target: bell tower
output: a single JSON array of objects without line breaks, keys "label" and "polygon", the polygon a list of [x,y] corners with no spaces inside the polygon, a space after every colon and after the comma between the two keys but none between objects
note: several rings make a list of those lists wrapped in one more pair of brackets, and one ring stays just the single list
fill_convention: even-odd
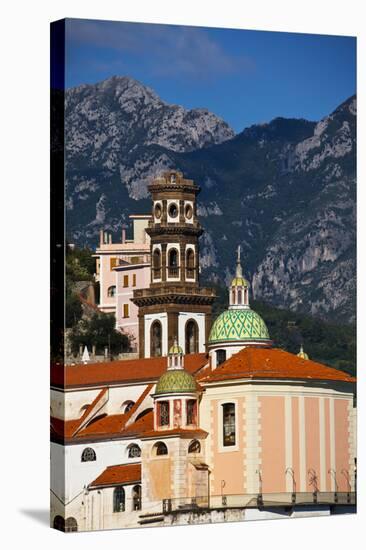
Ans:
[{"label": "bell tower", "polygon": [[151,279],[149,288],[136,290],[132,300],[139,308],[139,327],[140,357],[166,356],[176,337],[185,354],[205,351],[211,323],[211,308],[215,295],[212,289],[199,287],[199,236],[204,232],[197,219],[196,199],[200,189],[193,180],[185,179],[180,171],[167,171],[153,180],[147,187],[152,196],[152,218],[146,230],[150,237],[151,255]]}]

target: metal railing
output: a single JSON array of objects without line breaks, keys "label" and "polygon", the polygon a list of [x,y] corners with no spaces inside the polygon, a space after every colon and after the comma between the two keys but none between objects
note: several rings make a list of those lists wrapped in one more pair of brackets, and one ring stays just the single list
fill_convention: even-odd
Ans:
[{"label": "metal railing", "polygon": [[174,278],[178,278],[179,276],[179,267],[174,267],[168,266],[168,277]]},{"label": "metal railing", "polygon": [[166,295],[174,293],[185,295],[205,296],[210,297],[215,297],[216,295],[212,288],[199,287],[189,288],[188,286],[176,285],[170,285],[165,287],[153,288],[138,289],[134,290],[134,297],[137,298],[155,296]]},{"label": "metal railing", "polygon": [[297,492],[295,493],[271,493],[239,494],[228,494],[204,496],[180,498],[164,499],[162,503],[162,509],[163,513],[167,513],[188,510],[207,509],[242,508],[265,507],[280,507],[312,505],[316,504],[321,505],[356,505],[356,492]]}]

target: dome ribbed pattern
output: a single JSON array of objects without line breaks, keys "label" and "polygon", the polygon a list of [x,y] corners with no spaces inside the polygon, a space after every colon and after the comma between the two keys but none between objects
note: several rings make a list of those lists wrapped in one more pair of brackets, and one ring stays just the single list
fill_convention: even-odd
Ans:
[{"label": "dome ribbed pattern", "polygon": [[250,309],[233,309],[222,312],[212,326],[209,338],[209,343],[213,343],[229,341],[256,340],[270,340],[268,330],[262,318],[254,311]]},{"label": "dome ribbed pattern", "polygon": [[169,355],[182,355],[183,353],[183,349],[178,345],[174,344],[169,350]]},{"label": "dome ribbed pattern", "polygon": [[249,282],[243,277],[235,277],[232,281],[231,283],[231,287],[242,286],[248,288],[249,286]]},{"label": "dome ribbed pattern", "polygon": [[160,378],[156,386],[155,394],[176,393],[192,393],[197,391],[196,383],[192,375],[182,369],[178,369],[165,372]]}]

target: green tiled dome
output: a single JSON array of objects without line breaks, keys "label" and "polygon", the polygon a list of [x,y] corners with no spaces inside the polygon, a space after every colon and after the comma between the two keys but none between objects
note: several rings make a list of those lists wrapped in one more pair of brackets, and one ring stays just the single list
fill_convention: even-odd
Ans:
[{"label": "green tiled dome", "polygon": [[270,340],[268,330],[262,318],[254,311],[250,309],[242,309],[229,309],[220,314],[213,324],[209,337],[209,343],[213,344],[219,342],[245,340]]},{"label": "green tiled dome", "polygon": [[184,393],[188,392],[191,393],[197,391],[196,383],[192,375],[183,369],[178,369],[174,370],[169,370],[162,375],[159,380],[156,386],[155,394],[176,393]]}]

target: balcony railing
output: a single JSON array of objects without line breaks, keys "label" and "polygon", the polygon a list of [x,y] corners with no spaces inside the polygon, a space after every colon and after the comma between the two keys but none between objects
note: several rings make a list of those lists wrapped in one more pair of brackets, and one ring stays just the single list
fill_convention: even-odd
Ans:
[{"label": "balcony railing", "polygon": [[193,268],[188,268],[187,266],[186,271],[186,278],[189,279],[194,279],[195,277],[195,269]]},{"label": "balcony railing", "polygon": [[179,278],[179,267],[173,267],[169,266],[168,269],[168,277],[171,278]]},{"label": "balcony railing", "polygon": [[181,285],[167,285],[166,287],[139,289],[134,290],[134,298],[142,298],[154,296],[159,296],[163,295],[176,294],[188,295],[210,297],[215,297],[216,295],[212,288],[207,288],[203,287],[199,288],[196,287],[190,288],[186,286],[184,287]]},{"label": "balcony railing", "polygon": [[157,279],[161,279],[161,267],[157,268],[152,268],[153,275],[153,279],[155,280]]},{"label": "balcony railing", "polygon": [[245,508],[262,507],[274,507],[303,506],[316,504],[329,505],[349,505],[354,506],[356,503],[356,492],[298,492],[296,493],[266,493],[227,495],[216,495],[182,498],[164,499],[162,503],[162,512],[167,513],[178,511],[201,509]]}]

